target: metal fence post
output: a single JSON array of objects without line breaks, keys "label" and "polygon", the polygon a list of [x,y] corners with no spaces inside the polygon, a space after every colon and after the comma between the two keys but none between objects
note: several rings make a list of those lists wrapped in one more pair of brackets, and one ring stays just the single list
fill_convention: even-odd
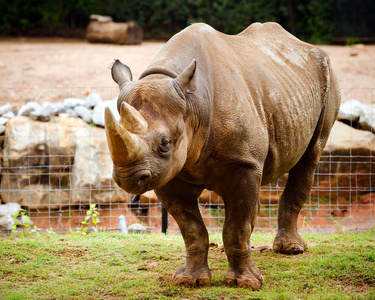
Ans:
[{"label": "metal fence post", "polygon": [[162,233],[167,234],[168,224],[168,213],[165,207],[163,205],[162,208]]}]

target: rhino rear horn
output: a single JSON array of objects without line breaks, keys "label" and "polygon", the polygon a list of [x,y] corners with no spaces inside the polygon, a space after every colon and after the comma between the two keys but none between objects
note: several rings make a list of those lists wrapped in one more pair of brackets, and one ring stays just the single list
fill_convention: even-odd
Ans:
[{"label": "rhino rear horn", "polygon": [[131,71],[129,67],[123,64],[120,60],[116,59],[111,69],[111,72],[113,80],[119,85],[120,91],[124,86],[125,84],[133,79]]},{"label": "rhino rear horn", "polygon": [[121,117],[120,121],[121,125],[131,132],[134,133],[138,134],[147,132],[148,124],[147,122],[139,112],[132,106],[125,102],[121,102],[120,113],[120,117]]},{"label": "rhino rear horn", "polygon": [[111,157],[113,161],[124,164],[128,164],[134,161],[138,152],[140,148],[138,137],[127,130],[119,123],[116,121],[114,115],[108,107],[105,110],[105,131],[108,145],[110,152]]},{"label": "rhino rear horn", "polygon": [[197,90],[194,78],[195,73],[196,69],[196,61],[194,58],[193,60],[183,72],[175,79],[184,94],[194,93]]}]

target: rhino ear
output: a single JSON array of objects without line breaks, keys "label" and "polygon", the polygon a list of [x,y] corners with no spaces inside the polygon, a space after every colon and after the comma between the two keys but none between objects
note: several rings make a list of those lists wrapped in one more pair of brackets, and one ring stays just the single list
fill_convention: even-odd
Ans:
[{"label": "rhino ear", "polygon": [[116,59],[112,67],[111,72],[113,80],[119,85],[121,91],[122,88],[127,82],[132,81],[132,75],[131,71],[129,67],[121,63],[120,60]]},{"label": "rhino ear", "polygon": [[190,94],[194,93],[197,89],[196,83],[195,82],[194,77],[196,69],[196,61],[194,58],[193,60],[189,65],[175,80],[185,95],[186,94]]}]

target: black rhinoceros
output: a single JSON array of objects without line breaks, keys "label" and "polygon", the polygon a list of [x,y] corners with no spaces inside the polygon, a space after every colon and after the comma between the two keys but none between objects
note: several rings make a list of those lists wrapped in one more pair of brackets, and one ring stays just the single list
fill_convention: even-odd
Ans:
[{"label": "black rhinoceros", "polygon": [[105,113],[107,141],[114,164],[113,178],[118,185],[129,193],[138,194],[154,189],[161,202],[177,221],[186,245],[186,264],[174,273],[173,281],[185,286],[210,285],[211,276],[207,261],[209,237],[196,201],[203,189],[212,190],[223,197],[225,205],[225,222],[223,230],[223,242],[229,265],[225,280],[226,284],[259,289],[264,281],[260,272],[253,263],[250,252],[250,238],[259,208],[259,194],[260,186],[271,182],[289,171],[289,179],[279,202],[278,230],[273,247],[274,251],[285,253],[302,253],[308,247],[297,231],[297,217],[309,194],[312,185],[314,172],[335,120],[340,102],[340,91],[336,77],[332,71],[328,56],[320,49],[297,39],[275,23],[254,23],[236,36],[225,35],[204,24],[193,24],[170,39],[137,81],[132,81],[131,70],[116,59],[112,69],[112,76],[120,88],[118,103],[121,120],[117,122],[108,108]]}]

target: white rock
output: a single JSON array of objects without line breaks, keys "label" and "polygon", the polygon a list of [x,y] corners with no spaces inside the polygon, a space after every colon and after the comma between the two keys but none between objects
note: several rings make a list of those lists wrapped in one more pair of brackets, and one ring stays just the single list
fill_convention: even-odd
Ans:
[{"label": "white rock", "polygon": [[14,116],[15,118],[15,114],[11,111],[8,112],[2,115],[2,117],[9,119],[13,118]]},{"label": "white rock", "polygon": [[147,233],[147,228],[144,226],[138,223],[137,223],[130,225],[128,228],[128,233],[132,233],[145,234]]},{"label": "white rock", "polygon": [[362,107],[363,107],[362,112],[359,119],[359,123],[361,127],[361,129],[367,130],[372,132],[375,133],[375,104],[363,104]]},{"label": "white rock", "polygon": [[96,125],[101,126],[105,126],[104,117],[105,107],[109,107],[114,115],[116,120],[119,121],[120,117],[119,113],[117,109],[117,98],[114,98],[116,99],[104,101],[95,106],[92,116],[92,120]]},{"label": "white rock", "polygon": [[10,104],[9,103],[2,106],[0,106],[0,114],[1,116],[6,113],[10,112],[12,108]]},{"label": "white rock", "polygon": [[26,222],[27,223],[31,226],[34,225],[34,222],[29,218],[24,215],[21,215],[23,216],[17,218],[23,226]]},{"label": "white rock", "polygon": [[63,102],[64,105],[69,108],[73,108],[79,105],[85,106],[83,105],[85,105],[85,101],[81,99],[75,98],[66,98]]},{"label": "white rock", "polygon": [[0,117],[0,125],[5,125],[9,120],[9,119],[4,117]]},{"label": "white rock", "polygon": [[73,115],[71,116],[78,117],[78,115],[74,109],[72,108],[68,108],[66,109],[64,114]]},{"label": "white rock", "polygon": [[52,103],[53,107],[54,114],[61,114],[66,112],[67,108],[63,103],[63,102],[59,101],[61,102],[58,102]]},{"label": "white rock", "polygon": [[13,228],[14,220],[11,215],[3,215],[1,216],[0,217],[0,230],[12,230]]},{"label": "white rock", "polygon": [[21,208],[21,206],[17,203],[9,202],[9,203],[1,205],[0,206],[0,216],[3,215],[9,215],[14,216]]},{"label": "white rock", "polygon": [[51,102],[45,102],[39,110],[34,111],[30,113],[30,117],[31,119],[45,122],[49,121],[54,113],[54,108]]},{"label": "white rock", "polygon": [[74,109],[74,110],[80,118],[87,123],[90,123],[91,121],[91,112],[87,107],[83,106],[76,106]]},{"label": "white rock", "polygon": [[343,120],[352,121],[357,121],[362,113],[363,108],[363,104],[357,100],[353,99],[352,99],[341,104],[338,115],[338,119]]},{"label": "white rock", "polygon": [[86,106],[92,108],[99,104],[99,103],[103,101],[98,93],[93,93],[86,97],[85,102]]},{"label": "white rock", "polygon": [[46,102],[42,104],[42,108],[40,112],[41,114],[48,115],[46,114],[51,115],[54,113],[54,108],[53,104],[49,102]]},{"label": "white rock", "polygon": [[41,109],[41,105],[36,102],[28,102],[28,103],[22,106],[18,112],[18,115],[21,116],[29,116],[31,112],[40,110]]}]

